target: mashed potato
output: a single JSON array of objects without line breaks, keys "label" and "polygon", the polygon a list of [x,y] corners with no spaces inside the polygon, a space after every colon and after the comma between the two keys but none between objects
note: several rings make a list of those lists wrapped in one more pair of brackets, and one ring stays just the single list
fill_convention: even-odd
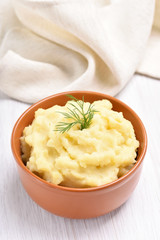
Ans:
[{"label": "mashed potato", "polygon": [[[26,164],[27,168],[34,173],[49,182],[59,185],[71,187],[92,187],[102,185],[113,181],[127,172],[135,163],[136,153],[139,143],[136,139],[133,127],[130,121],[126,120],[121,112],[112,111],[112,104],[107,100],[102,100],[93,102],[95,109],[99,111],[95,113],[89,128],[80,130],[78,124],[71,128],[68,132],[62,133],[55,131],[55,127],[58,122],[66,121],[70,121],[63,116],[59,111],[67,112],[67,107],[69,102],[64,106],[60,106],[56,105],[48,109],[38,109],[35,113],[35,118],[30,126],[26,127],[23,132],[23,136],[21,137],[22,155],[23,160]],[[85,102],[85,108],[90,103]]]}]

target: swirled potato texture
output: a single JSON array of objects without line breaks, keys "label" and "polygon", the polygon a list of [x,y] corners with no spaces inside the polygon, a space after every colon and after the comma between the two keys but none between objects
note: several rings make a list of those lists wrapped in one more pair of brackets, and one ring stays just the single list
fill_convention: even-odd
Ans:
[{"label": "swirled potato texture", "polygon": [[[63,133],[55,131],[55,127],[58,122],[72,121],[68,119],[58,112],[67,112],[68,101],[64,107],[56,105],[48,109],[38,109],[35,113],[35,117],[31,125],[25,128],[21,138],[22,158],[29,170],[45,180],[54,184],[70,187],[78,187],[82,188],[87,187],[94,187],[109,183],[122,176],[132,168],[136,161],[136,154],[139,143],[136,139],[133,127],[130,121],[126,120],[121,112],[112,111],[112,104],[107,100],[101,100],[93,102],[94,108],[98,111],[95,112],[90,126],[86,129],[80,130],[78,123],[68,131]],[[86,109],[90,103],[85,102],[85,107]]]}]

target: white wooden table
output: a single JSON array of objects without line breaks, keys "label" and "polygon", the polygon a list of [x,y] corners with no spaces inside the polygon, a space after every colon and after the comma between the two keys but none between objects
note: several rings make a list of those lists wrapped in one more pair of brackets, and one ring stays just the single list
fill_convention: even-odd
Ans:
[{"label": "white wooden table", "polygon": [[74,239],[79,240],[146,240],[160,240],[160,81],[136,75],[117,97],[126,103],[136,111],[144,123],[146,127],[148,135],[148,149],[141,178],[139,183],[136,189],[128,201],[118,209],[106,215],[97,218],[86,220],[72,220],[56,216],[44,210],[34,203],[26,193],[21,184],[18,175],[15,162],[11,152],[10,141],[11,131],[16,120],[29,105],[19,102],[9,98],[0,91],[0,183],[0,240],[66,240],[70,240]]}]

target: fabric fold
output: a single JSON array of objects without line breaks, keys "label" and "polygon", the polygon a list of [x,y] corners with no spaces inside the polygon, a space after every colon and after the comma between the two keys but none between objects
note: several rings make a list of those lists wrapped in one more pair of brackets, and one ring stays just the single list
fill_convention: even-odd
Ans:
[{"label": "fabric fold", "polygon": [[[15,24],[8,23],[6,30],[4,23],[0,37],[1,41],[0,46],[0,89],[12,98],[31,103],[52,94],[68,90],[87,90],[100,91],[112,95],[117,94],[131,78],[139,65],[143,56],[152,25],[154,9],[154,0],[121,0],[117,1],[101,0],[61,0],[57,1],[23,0],[14,0],[12,4],[12,9],[8,6],[9,0],[5,7],[6,14],[13,12],[7,20]],[[3,13],[2,22],[6,21],[7,16]]]}]

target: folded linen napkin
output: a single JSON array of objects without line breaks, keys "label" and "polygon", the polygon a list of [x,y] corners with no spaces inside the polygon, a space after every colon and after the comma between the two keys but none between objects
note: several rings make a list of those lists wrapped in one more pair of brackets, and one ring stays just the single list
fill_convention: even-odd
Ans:
[{"label": "folded linen napkin", "polygon": [[160,0],[157,0],[156,2],[155,9],[154,20],[151,33],[148,41],[145,50],[142,61],[141,60],[139,67],[138,65],[137,71],[142,74],[145,75],[155,78],[160,79]]},{"label": "folded linen napkin", "polygon": [[[42,98],[55,93],[70,90],[90,90],[103,92],[107,94],[114,95],[122,89],[132,76],[137,69],[142,73],[151,75],[155,73],[155,77],[160,77],[160,70],[158,69],[146,68],[150,63],[150,57],[145,56],[144,61],[140,64],[146,48],[153,21],[154,9],[154,0],[116,0],[112,1],[108,0],[14,0],[11,5],[9,0],[0,0],[0,90],[13,98],[30,103],[32,103]],[[158,30],[158,20],[155,20],[155,26]],[[146,53],[153,57],[152,52]]]}]

